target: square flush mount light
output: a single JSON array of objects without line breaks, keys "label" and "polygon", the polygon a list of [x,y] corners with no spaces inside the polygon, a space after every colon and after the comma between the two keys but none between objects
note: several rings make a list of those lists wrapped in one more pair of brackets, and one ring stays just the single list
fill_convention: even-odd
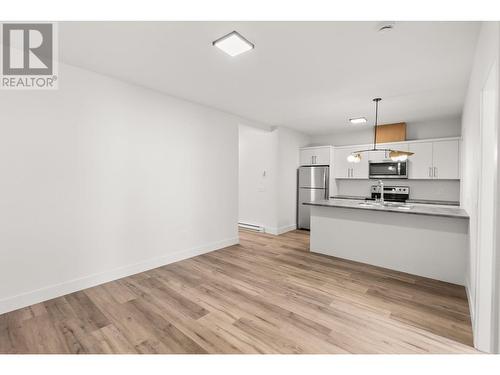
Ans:
[{"label": "square flush mount light", "polygon": [[220,49],[229,55],[233,57],[243,53],[250,50],[254,48],[254,44],[253,44],[246,39],[237,32],[234,31],[214,41],[212,45]]},{"label": "square flush mount light", "polygon": [[350,124],[362,124],[367,122],[367,119],[363,117],[359,117],[361,118],[352,118],[348,120],[352,123]]}]

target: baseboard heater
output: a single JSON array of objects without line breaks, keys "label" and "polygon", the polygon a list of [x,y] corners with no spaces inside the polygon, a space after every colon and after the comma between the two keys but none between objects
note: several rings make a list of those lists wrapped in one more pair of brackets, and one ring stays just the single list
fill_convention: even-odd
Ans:
[{"label": "baseboard heater", "polygon": [[260,232],[264,232],[264,227],[257,225],[252,224],[244,223],[239,222],[238,225],[239,228],[253,231]]}]

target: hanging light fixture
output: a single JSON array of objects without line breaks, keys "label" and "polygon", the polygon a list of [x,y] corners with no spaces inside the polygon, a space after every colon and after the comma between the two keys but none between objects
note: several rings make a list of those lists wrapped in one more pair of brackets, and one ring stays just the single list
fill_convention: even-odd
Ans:
[{"label": "hanging light fixture", "polygon": [[373,149],[368,149],[356,151],[347,156],[347,162],[358,163],[361,161],[361,154],[368,152],[375,152],[373,151],[382,152],[388,152],[391,160],[396,161],[405,161],[410,156],[414,154],[413,152],[389,149],[386,148],[382,149],[377,149],[377,138],[378,116],[378,108],[379,102],[383,99],[379,98],[374,98],[373,101],[375,102],[376,108],[375,115],[374,136]]}]

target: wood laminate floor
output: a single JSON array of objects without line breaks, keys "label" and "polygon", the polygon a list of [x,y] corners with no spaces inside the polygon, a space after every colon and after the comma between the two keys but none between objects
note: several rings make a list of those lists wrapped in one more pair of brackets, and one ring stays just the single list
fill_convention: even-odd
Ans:
[{"label": "wood laminate floor", "polygon": [[0,316],[0,353],[474,353],[468,305],[463,287],[309,252],[309,232],[293,231],[280,236],[242,232],[240,244],[165,266],[8,313]]}]

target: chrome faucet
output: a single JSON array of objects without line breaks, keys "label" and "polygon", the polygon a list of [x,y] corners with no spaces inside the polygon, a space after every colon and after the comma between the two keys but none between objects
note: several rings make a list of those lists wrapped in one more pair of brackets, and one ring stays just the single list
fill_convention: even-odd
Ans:
[{"label": "chrome faucet", "polygon": [[379,180],[378,182],[378,186],[380,190],[380,198],[379,200],[381,204],[384,204],[384,184],[382,180]]}]

